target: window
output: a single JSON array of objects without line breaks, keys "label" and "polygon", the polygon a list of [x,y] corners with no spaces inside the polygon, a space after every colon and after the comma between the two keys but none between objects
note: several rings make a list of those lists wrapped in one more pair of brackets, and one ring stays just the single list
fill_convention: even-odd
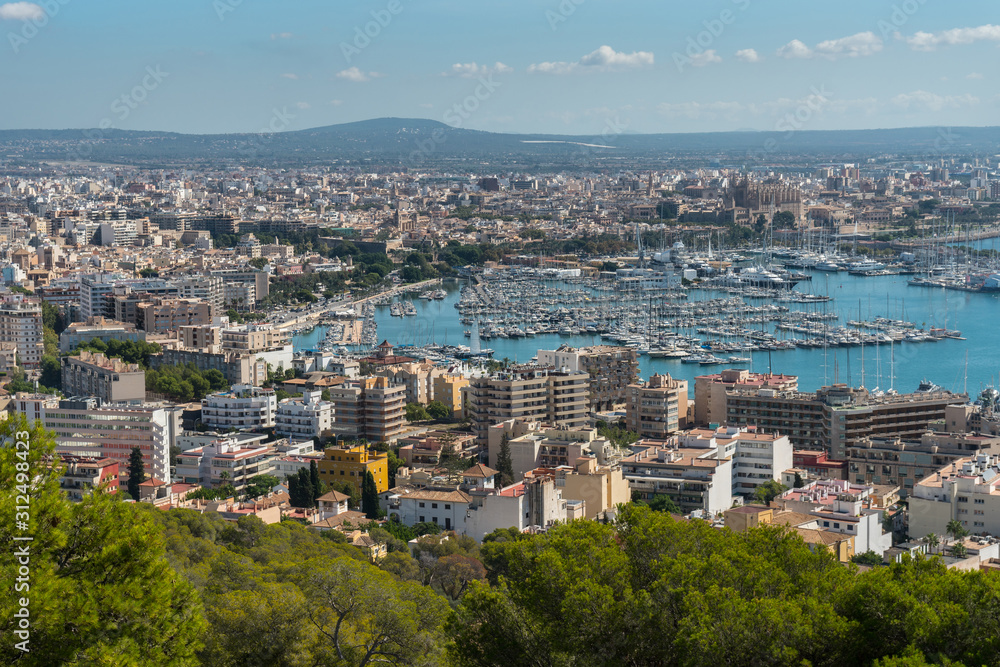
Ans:
[{"label": "window", "polygon": [[425,522],[425,518],[422,514],[420,517],[419,515],[419,521],[420,523],[424,523]]},{"label": "window", "polygon": [[451,505],[446,503],[444,508],[447,510],[449,510],[451,509]]},{"label": "window", "polygon": [[833,525],[833,526],[835,529],[839,529],[840,528],[840,524],[836,522]]},{"label": "window", "polygon": [[425,503],[420,501],[418,506],[421,508],[423,508],[425,507]]},{"label": "window", "polygon": [[438,508],[438,504],[436,503],[432,503],[432,509],[436,509]]}]

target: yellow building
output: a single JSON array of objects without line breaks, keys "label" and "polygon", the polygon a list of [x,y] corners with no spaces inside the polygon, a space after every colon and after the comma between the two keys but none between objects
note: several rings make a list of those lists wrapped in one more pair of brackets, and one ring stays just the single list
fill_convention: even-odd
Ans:
[{"label": "yellow building", "polygon": [[372,473],[379,493],[388,490],[388,454],[369,450],[363,444],[354,446],[333,447],[325,449],[325,456],[318,464],[321,480],[328,483],[348,481],[356,489],[360,492],[364,478],[368,472]]},{"label": "yellow building", "polygon": [[449,375],[445,374],[434,378],[433,383],[433,399],[442,403],[450,408],[454,418],[464,417],[463,410],[463,388],[468,387],[470,383],[469,379],[460,375]]}]

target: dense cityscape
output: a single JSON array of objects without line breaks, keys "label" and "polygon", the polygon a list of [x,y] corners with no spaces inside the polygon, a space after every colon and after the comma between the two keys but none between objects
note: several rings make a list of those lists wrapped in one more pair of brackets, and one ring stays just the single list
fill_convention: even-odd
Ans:
[{"label": "dense cityscape", "polygon": [[[583,665],[1000,665],[1000,364],[995,341],[1000,282],[1000,132],[979,114],[991,75],[962,73],[975,96],[921,91],[852,100],[814,84],[807,98],[757,102],[662,101],[650,117],[633,75],[671,62],[677,73],[806,62],[831,72],[904,49],[914,58],[1000,39],[996,25],[938,31],[938,9],[903,2],[879,28],[810,45],[796,38],[771,52],[723,47],[756,7],[734,0],[690,36],[684,54],[599,48],[575,60],[486,65],[458,62],[421,86],[473,85],[435,120],[389,117],[415,89],[371,62],[377,42],[425,11],[394,0],[370,11],[338,51],[337,99],[324,103],[339,124],[304,126],[314,102],[275,107],[266,130],[249,132],[238,101],[184,94],[233,118],[153,110],[160,87],[176,86],[172,67],[144,66],[139,85],[109,107],[120,118],[83,131],[77,113],[27,120],[28,101],[0,129],[0,538],[3,547],[0,663],[14,665],[398,666]],[[312,79],[296,34],[234,0],[207,8],[232,35],[268,31],[257,46],[283,65],[281,86]],[[42,47],[75,5],[0,3],[14,57]],[[587,76],[634,91],[636,104],[585,110],[550,106]],[[555,45],[608,8],[568,0],[542,17]],[[453,36],[437,25],[419,38],[434,52]],[[246,48],[221,32],[217,55]],[[520,77],[550,78],[552,89],[536,91]],[[485,111],[514,93],[517,111]],[[250,82],[229,72],[228,94]],[[134,119],[153,112],[163,130]],[[343,85],[375,90],[352,98]],[[688,77],[692,101],[705,91]]]}]

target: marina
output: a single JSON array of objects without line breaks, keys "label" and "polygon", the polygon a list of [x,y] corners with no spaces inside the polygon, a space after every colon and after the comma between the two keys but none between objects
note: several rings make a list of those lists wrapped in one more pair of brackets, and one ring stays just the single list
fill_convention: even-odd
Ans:
[{"label": "marina", "polygon": [[[999,302],[996,294],[910,288],[907,275],[854,275],[847,271],[829,272],[806,269],[812,280],[801,282],[791,290],[705,285],[676,290],[618,291],[599,280],[550,281],[511,276],[443,284],[444,299],[428,299],[412,293],[366,305],[363,319],[367,333],[363,346],[349,346],[355,352],[385,339],[398,346],[401,354],[450,360],[473,357],[474,337],[482,341],[480,349],[492,348],[495,359],[526,363],[541,349],[604,344],[629,345],[638,351],[642,378],[660,372],[691,381],[695,376],[729,367],[800,375],[800,387],[808,391],[836,381],[880,389],[912,390],[927,376],[949,389],[974,391],[996,382],[1000,367],[994,340]],[[327,339],[325,326],[294,338],[297,349],[316,347]],[[416,314],[393,317],[393,303],[399,308]]]}]

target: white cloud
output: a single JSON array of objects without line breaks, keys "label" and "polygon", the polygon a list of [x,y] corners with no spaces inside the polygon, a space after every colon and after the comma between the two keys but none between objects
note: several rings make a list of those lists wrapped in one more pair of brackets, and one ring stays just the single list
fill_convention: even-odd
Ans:
[{"label": "white cloud", "polygon": [[788,59],[801,58],[810,58],[813,54],[812,50],[802,42],[796,39],[777,50],[777,56]]},{"label": "white cloud", "polygon": [[496,62],[492,67],[487,65],[480,65],[472,61],[472,63],[457,63],[453,65],[450,71],[442,73],[442,76],[457,76],[465,78],[476,78],[493,74],[504,74],[512,72],[514,69],[500,62]]},{"label": "white cloud", "polygon": [[329,102],[330,105],[335,107],[343,105],[343,101],[339,99],[334,99]]},{"label": "white cloud", "polygon": [[717,55],[715,50],[710,49],[690,57],[691,64],[696,67],[701,67],[706,66],[712,63],[721,62],[722,58]]},{"label": "white cloud", "polygon": [[976,72],[972,72],[972,73],[967,74],[965,78],[967,79],[974,80],[980,80],[984,78],[984,76],[980,73]]},{"label": "white cloud", "polygon": [[914,50],[925,51],[932,51],[942,45],[952,45],[969,44],[978,41],[1000,41],[1000,25],[988,24],[976,27],[957,28],[934,33],[918,32],[911,36],[904,39]]},{"label": "white cloud", "polygon": [[760,62],[761,58],[755,49],[749,48],[751,49],[743,49],[736,52],[735,56],[743,62],[752,63]]},{"label": "white cloud", "polygon": [[15,2],[0,5],[0,20],[40,20],[46,16],[46,13],[40,5],[28,2]]},{"label": "white cloud", "polygon": [[281,33],[272,33],[270,36],[271,40],[284,39],[289,39],[293,37],[293,34],[289,32],[283,32]]},{"label": "white cloud", "polygon": [[306,102],[297,102],[296,105],[297,108],[302,110],[306,110],[312,107],[311,106],[310,104]]},{"label": "white cloud", "polygon": [[379,78],[385,75],[377,72],[364,72],[357,67],[352,67],[336,73],[335,77],[354,82],[365,82],[373,78]]},{"label": "white cloud", "polygon": [[564,74],[576,72],[595,72],[618,71],[648,67],[654,65],[654,54],[650,52],[639,51],[631,53],[617,52],[611,46],[604,45],[596,50],[584,56],[575,62],[544,62],[528,66],[528,72],[533,73]]},{"label": "white cloud", "polygon": [[823,41],[811,48],[799,40],[793,40],[778,50],[776,55],[788,59],[806,59],[818,57],[834,60],[845,57],[860,57],[873,55],[883,49],[883,40],[872,32],[868,31],[837,39]]},{"label": "white cloud", "polygon": [[280,75],[282,76],[280,77],[293,80],[298,80],[299,78],[300,77],[296,74],[292,73],[284,73]]},{"label": "white cloud", "polygon": [[905,111],[940,111],[944,109],[956,109],[975,105],[980,102],[979,98],[969,94],[954,96],[944,96],[922,90],[897,95],[891,99],[891,103]]}]

